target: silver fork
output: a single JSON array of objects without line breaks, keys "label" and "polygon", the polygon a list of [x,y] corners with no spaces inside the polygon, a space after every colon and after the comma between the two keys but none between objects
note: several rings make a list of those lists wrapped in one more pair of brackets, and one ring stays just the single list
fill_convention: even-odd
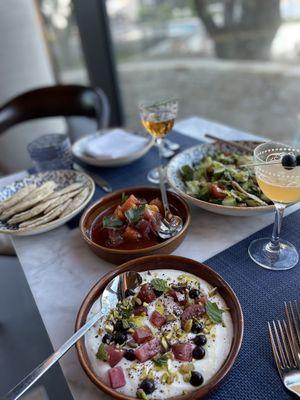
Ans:
[{"label": "silver fork", "polygon": [[300,367],[300,317],[298,305],[296,300],[293,301],[285,302],[285,311],[287,322],[288,327],[288,331],[294,352],[296,356],[296,360],[298,364],[299,369]]},{"label": "silver fork", "polygon": [[287,325],[285,321],[279,321],[278,319],[277,323],[274,321],[272,321],[272,325],[268,322],[269,333],[273,352],[275,360],[279,374],[284,385],[289,391],[295,394],[300,398],[300,371],[289,334]]}]

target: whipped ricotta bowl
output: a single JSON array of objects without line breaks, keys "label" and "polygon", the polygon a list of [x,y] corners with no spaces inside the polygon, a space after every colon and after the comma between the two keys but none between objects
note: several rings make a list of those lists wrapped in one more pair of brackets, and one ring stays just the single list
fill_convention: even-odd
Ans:
[{"label": "whipped ricotta bowl", "polygon": [[[160,268],[152,269],[151,263],[139,272],[143,281],[135,290],[128,290],[124,299],[88,331],[79,347],[79,358],[86,372],[99,387],[119,399],[139,398],[145,400],[183,398],[190,396],[197,391],[201,393],[214,386],[216,378],[230,357],[236,337],[235,323],[231,306],[222,295],[224,287],[218,287],[212,280],[187,271],[187,268],[173,269],[171,264],[168,268]],[[99,296],[95,292],[93,298],[89,298],[89,308],[85,314],[87,320],[100,310]],[[169,259],[178,257],[164,256]],[[84,363],[81,357],[84,353]]]}]

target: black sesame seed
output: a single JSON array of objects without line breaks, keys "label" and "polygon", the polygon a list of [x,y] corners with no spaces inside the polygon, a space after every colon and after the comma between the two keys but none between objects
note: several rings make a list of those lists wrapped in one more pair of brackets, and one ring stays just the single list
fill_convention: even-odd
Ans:
[{"label": "black sesame seed", "polygon": [[192,371],[191,375],[190,382],[192,386],[199,386],[203,383],[204,379],[201,373],[200,373],[196,371]]}]

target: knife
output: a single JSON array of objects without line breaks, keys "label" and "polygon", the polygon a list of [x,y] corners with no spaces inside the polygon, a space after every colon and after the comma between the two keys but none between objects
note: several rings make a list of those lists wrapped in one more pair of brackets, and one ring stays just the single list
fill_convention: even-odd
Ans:
[{"label": "knife", "polygon": [[98,186],[103,190],[108,193],[112,192],[112,188],[109,183],[97,174],[94,173],[84,168],[80,165],[76,163],[74,163],[73,166],[75,170],[83,172],[90,176],[93,180],[97,186]]}]

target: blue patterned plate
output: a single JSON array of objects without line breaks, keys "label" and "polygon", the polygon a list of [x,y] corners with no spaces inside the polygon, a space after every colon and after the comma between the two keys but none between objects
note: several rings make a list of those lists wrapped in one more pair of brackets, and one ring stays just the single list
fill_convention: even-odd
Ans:
[{"label": "blue patterned plate", "polygon": [[[212,203],[200,200],[187,194],[184,182],[182,180],[180,172],[181,168],[186,164],[191,165],[199,163],[204,157],[209,155],[212,156],[218,151],[232,152],[232,148],[224,144],[214,143],[206,143],[195,146],[184,151],[172,158],[167,167],[167,178],[171,187],[180,195],[188,201],[198,207],[214,213],[233,216],[251,216],[273,212],[275,207],[272,205],[253,207],[246,207],[226,206]],[[254,149],[259,143],[250,141],[239,142],[245,144],[249,147]]]},{"label": "blue patterned plate", "polygon": [[18,229],[18,227],[13,227],[0,221],[0,233],[22,236],[28,236],[46,232],[56,228],[62,225],[78,214],[88,203],[91,199],[95,190],[95,186],[93,181],[89,176],[84,173],[71,170],[58,170],[54,171],[50,171],[28,176],[3,187],[0,187],[0,202],[7,199],[26,186],[34,183],[39,186],[48,181],[54,181],[58,185],[56,190],[61,189],[73,183],[84,183],[89,189],[89,194],[85,201],[76,209],[66,216],[47,223],[43,225],[31,228]]}]

